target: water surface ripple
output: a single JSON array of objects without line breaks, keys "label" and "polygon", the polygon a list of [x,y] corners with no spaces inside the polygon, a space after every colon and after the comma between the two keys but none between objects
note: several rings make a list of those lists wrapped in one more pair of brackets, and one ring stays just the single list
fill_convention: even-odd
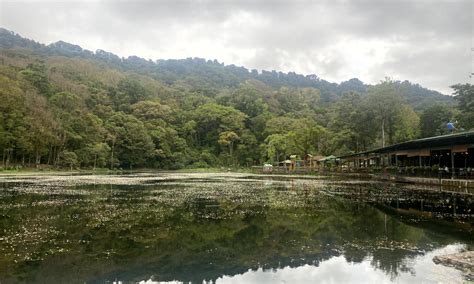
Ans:
[{"label": "water surface ripple", "polygon": [[[361,188],[377,188],[380,184],[364,181],[340,181],[324,177],[272,176],[226,173],[203,174],[199,173],[145,173],[122,175],[6,175],[0,176],[0,283],[152,283],[156,282],[277,283],[410,283],[464,282],[469,276],[460,271],[432,263],[432,256],[472,249],[474,237],[469,219],[451,220],[431,214],[403,214],[399,194],[387,194],[391,199],[381,203],[371,198],[349,198],[347,192],[357,191],[360,197]],[[397,191],[382,185],[384,193]],[[391,209],[394,203],[394,195],[399,209]]]}]

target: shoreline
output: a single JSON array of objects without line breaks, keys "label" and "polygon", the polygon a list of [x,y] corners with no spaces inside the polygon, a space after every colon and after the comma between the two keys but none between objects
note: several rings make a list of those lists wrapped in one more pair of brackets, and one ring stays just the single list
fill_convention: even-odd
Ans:
[{"label": "shoreline", "polygon": [[374,180],[398,183],[414,184],[461,189],[465,189],[466,193],[470,193],[474,194],[474,179],[457,179],[443,178],[421,177],[415,177],[398,175],[384,174],[360,173],[347,173],[318,171],[302,172],[264,172],[250,168],[211,167],[213,168],[188,168],[172,170],[166,169],[140,168],[130,170],[130,169],[76,169],[72,170],[64,169],[47,169],[27,168],[15,170],[0,170],[0,176],[7,175],[27,175],[31,174],[46,175],[50,174],[61,175],[90,174],[120,174],[143,173],[151,173],[155,172],[160,173],[223,173],[227,172],[236,173],[243,173],[276,176],[282,175],[291,176],[315,176],[338,177],[363,180]]}]

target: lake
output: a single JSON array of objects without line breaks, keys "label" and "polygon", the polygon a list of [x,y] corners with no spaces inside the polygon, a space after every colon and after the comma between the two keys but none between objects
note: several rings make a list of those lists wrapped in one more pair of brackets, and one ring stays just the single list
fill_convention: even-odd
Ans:
[{"label": "lake", "polygon": [[[349,198],[338,193],[370,188],[380,188],[386,193],[398,192],[408,186],[366,181],[337,180],[329,177],[294,176],[272,176],[231,173],[138,173],[119,175],[0,175],[0,283],[160,283],[164,282],[219,283],[433,283],[441,282],[460,283],[471,277],[453,268],[435,264],[432,260],[433,256],[474,249],[474,237],[471,214],[459,214],[457,218],[452,218],[443,212],[436,213],[417,211],[403,205],[403,200],[396,199],[398,209],[394,208],[394,198],[380,202],[367,198]],[[451,208],[443,196],[443,208]],[[429,201],[421,206],[430,207]]]}]

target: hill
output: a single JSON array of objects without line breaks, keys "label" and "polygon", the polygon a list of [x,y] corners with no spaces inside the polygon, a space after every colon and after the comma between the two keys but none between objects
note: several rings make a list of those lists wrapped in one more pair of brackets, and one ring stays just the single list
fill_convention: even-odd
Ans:
[{"label": "hill", "polygon": [[[112,53],[101,50],[94,52],[80,48],[80,46],[61,41],[46,45],[24,38],[13,32],[0,28],[0,48],[14,48],[18,47],[30,49],[40,54],[50,56],[63,56],[71,58],[80,58],[100,61],[107,64],[112,68],[116,68],[126,71],[131,71],[151,77],[171,85],[178,81],[184,81],[196,88],[207,88],[217,90],[223,88],[235,88],[244,81],[252,79],[260,81],[273,88],[288,87],[303,88],[308,87],[320,89],[324,102],[334,102],[344,93],[353,91],[361,93],[366,93],[369,86],[356,78],[339,83],[332,83],[320,78],[316,74],[303,75],[292,72],[286,73],[273,70],[271,71],[263,70],[259,73],[256,69],[251,70],[233,65],[225,65],[215,60],[207,60],[200,58],[191,58],[175,60],[171,59],[167,60],[160,59],[156,61],[148,60],[135,56],[130,56],[126,58],[122,58]],[[397,86],[402,89],[408,103],[418,110],[437,102],[451,104],[453,103],[452,96],[447,96],[435,91],[423,87],[405,80],[404,82],[396,81]],[[194,80],[198,76],[198,81]]]},{"label": "hill", "polygon": [[169,168],[244,165],[260,164],[264,161],[277,162],[291,154],[304,155],[308,153],[328,154],[358,151],[380,144],[379,123],[383,118],[389,144],[418,137],[420,116],[431,105],[453,108],[453,98],[406,81],[384,81],[374,86],[366,84],[356,78],[338,84],[329,82],[314,75],[251,70],[241,67],[198,58],[153,61],[133,56],[126,58],[101,50],[93,52],[76,45],[61,41],[48,45],[36,42],[4,29],[0,29],[0,98],[1,102],[0,141],[4,168],[10,164],[23,165],[36,165],[45,164],[57,167],[146,167]]}]

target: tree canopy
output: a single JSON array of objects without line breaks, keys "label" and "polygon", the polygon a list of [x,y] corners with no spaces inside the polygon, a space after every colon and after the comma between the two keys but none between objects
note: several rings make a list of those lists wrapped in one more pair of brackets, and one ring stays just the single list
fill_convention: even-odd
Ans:
[{"label": "tree canopy", "polygon": [[[452,104],[453,98],[426,90],[419,85],[387,79],[373,86],[366,85],[356,78],[336,85],[313,75],[304,76],[299,74],[251,70],[204,59],[164,60],[153,62],[134,57],[123,59],[103,51],[87,52],[76,46],[65,43],[48,46],[41,45],[0,30],[0,51],[0,112],[0,152],[3,158],[3,167],[10,165],[45,165],[70,168],[85,167],[129,168],[146,167],[173,169],[188,167],[228,166],[245,166],[281,161],[294,154],[335,155],[351,153],[422,137],[443,134],[445,121],[455,119],[464,130],[474,128],[473,86],[468,84],[453,86],[456,105]],[[418,104],[416,98],[430,99],[431,104]]]}]

